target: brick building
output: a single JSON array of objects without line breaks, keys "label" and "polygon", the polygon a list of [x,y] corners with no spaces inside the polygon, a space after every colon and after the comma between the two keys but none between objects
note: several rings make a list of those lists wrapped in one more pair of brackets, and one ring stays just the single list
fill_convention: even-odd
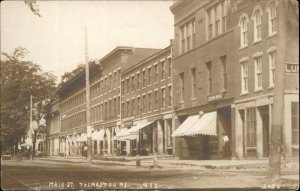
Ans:
[{"label": "brick building", "polygon": [[[181,158],[190,158],[203,159],[218,158],[230,156],[241,158],[268,156],[268,152],[272,101],[274,82],[274,72],[276,68],[278,54],[286,54],[286,59],[279,63],[286,63],[287,67],[297,69],[299,65],[298,56],[298,19],[292,10],[285,15],[278,15],[279,1],[229,1],[215,0],[213,1],[177,1],[171,8],[175,21],[175,32],[173,62],[174,93],[179,96],[174,97],[174,108],[176,115],[175,123],[177,130],[172,134],[176,138],[175,155]],[[293,149],[298,149],[299,141],[297,134],[299,130],[298,87],[298,73],[294,71],[286,74],[285,108],[285,118],[283,136],[285,153],[290,156]],[[288,28],[286,35],[287,50],[282,50],[278,47],[277,28]],[[289,23],[285,26],[277,26],[278,20],[283,17],[289,17]]]},{"label": "brick building", "polygon": [[[101,59],[99,64],[91,64],[89,69],[90,71],[90,88],[91,110],[91,120],[94,131],[92,135],[93,145],[93,154],[112,155],[116,151],[112,139],[113,136],[118,132],[121,120],[120,111],[120,88],[121,68],[131,63],[136,63],[158,51],[157,49],[150,49],[126,47],[117,47]],[[82,147],[86,142],[87,138],[86,131],[86,116],[85,93],[85,72],[84,70],[56,90],[59,96],[60,104],[61,126],[61,145],[61,152],[66,153],[67,156],[72,155],[82,155]]]},{"label": "brick building", "polygon": [[46,127],[47,140],[46,138],[47,151],[48,155],[58,155],[60,151],[60,134],[61,132],[60,117],[59,102],[60,101],[56,100],[49,105],[48,106],[48,112],[46,118]]},{"label": "brick building", "polygon": [[153,152],[156,148],[159,154],[172,154],[173,148],[171,133],[173,132],[172,117],[172,101],[173,97],[172,86],[172,73],[171,50],[171,46],[169,46],[164,49],[156,53],[136,64],[125,66],[122,71],[121,80],[122,83],[121,88],[121,106],[122,110],[121,114],[122,120],[122,130],[118,133],[116,135],[115,139],[119,141],[121,154],[133,155],[137,154],[146,155]]}]

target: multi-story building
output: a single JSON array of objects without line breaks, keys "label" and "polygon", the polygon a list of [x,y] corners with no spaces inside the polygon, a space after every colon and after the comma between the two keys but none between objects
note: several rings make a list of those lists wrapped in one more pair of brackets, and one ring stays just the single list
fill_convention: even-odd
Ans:
[{"label": "multi-story building", "polygon": [[115,139],[120,142],[120,150],[121,154],[133,155],[137,154],[146,155],[150,153],[153,153],[154,149],[160,154],[172,154],[173,150],[173,143],[171,135],[174,130],[172,123],[172,102],[173,98],[172,85],[172,73],[171,50],[171,46],[169,46],[164,49],[154,54],[138,63],[125,66],[122,71],[121,80],[122,84],[121,89],[121,114],[123,127],[121,131],[117,133]]},{"label": "multi-story building", "polygon": [[[235,62],[236,68],[236,73],[239,74],[235,80],[237,81],[234,107],[235,113],[233,145],[234,154],[239,158],[243,158],[256,157],[260,158],[269,156],[269,147],[270,133],[272,121],[272,109],[276,83],[276,69],[280,64],[284,65],[285,70],[283,78],[284,80],[284,121],[282,134],[284,155],[288,157],[299,153],[299,75],[298,71],[299,65],[299,44],[298,46],[299,21],[295,7],[291,1],[287,2],[288,8],[288,12],[284,11],[283,0],[253,1],[240,1],[237,5],[237,9],[233,14],[229,14],[230,19],[234,33],[234,45],[237,57]],[[280,46],[281,41],[286,44],[286,48]],[[281,22],[285,17],[288,22]],[[281,39],[278,38],[281,34]]]},{"label": "multi-story building", "polygon": [[46,118],[46,128],[47,140],[46,138],[47,151],[48,155],[58,155],[60,151],[60,136],[61,130],[60,119],[60,115],[59,102],[60,101],[56,100],[54,101],[48,105],[48,112]]},{"label": "multi-story building", "polygon": [[[174,98],[174,109],[177,116],[176,123],[176,131],[172,134],[176,138],[175,155],[181,158],[194,158],[207,159],[216,157],[229,156],[241,158],[254,156],[260,158],[268,155],[269,138],[274,88],[276,84],[275,75],[276,65],[285,62],[287,69],[284,79],[286,79],[285,89],[283,144],[286,155],[291,155],[293,149],[298,149],[299,142],[298,136],[299,128],[298,97],[299,93],[298,74],[297,69],[299,65],[298,56],[298,20],[293,11],[287,12],[282,15],[278,15],[281,1],[274,0],[258,1],[225,1],[221,0],[207,1],[183,1],[179,0],[171,7],[175,20],[175,33],[173,58],[174,76],[174,94],[179,95]],[[288,31],[283,35],[287,45],[286,50],[278,46],[278,28]],[[285,26],[278,26],[279,20],[284,17],[290,18]],[[224,142],[228,138],[231,149],[224,150]],[[286,59],[278,62],[279,54],[285,54]]]},{"label": "multi-story building", "polygon": [[[129,64],[139,62],[159,50],[155,49],[151,49],[126,47],[117,47],[112,51],[100,60],[100,64],[96,64],[94,63],[90,65],[90,88],[91,110],[91,120],[94,131],[92,135],[93,145],[93,154],[98,154],[111,155],[115,153],[116,148],[113,143],[112,137],[118,132],[121,120],[120,111],[121,68]],[[87,141],[86,128],[85,79],[85,71],[81,71],[80,73],[67,82],[57,90],[60,100],[61,124],[61,143],[67,145],[61,150],[68,155],[82,155],[82,145]]]}]

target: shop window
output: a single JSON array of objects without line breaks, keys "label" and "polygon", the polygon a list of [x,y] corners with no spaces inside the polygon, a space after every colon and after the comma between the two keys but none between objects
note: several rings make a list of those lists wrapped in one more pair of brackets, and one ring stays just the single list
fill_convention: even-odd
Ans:
[{"label": "shop window", "polygon": [[257,108],[247,108],[247,112],[246,110],[247,116],[247,125],[246,129],[247,135],[246,134],[247,139],[246,146],[251,148],[255,148],[256,146],[256,113],[255,109]]},{"label": "shop window", "polygon": [[292,102],[291,105],[291,115],[292,131],[292,144],[293,146],[297,146],[299,149],[299,103],[297,102]]}]

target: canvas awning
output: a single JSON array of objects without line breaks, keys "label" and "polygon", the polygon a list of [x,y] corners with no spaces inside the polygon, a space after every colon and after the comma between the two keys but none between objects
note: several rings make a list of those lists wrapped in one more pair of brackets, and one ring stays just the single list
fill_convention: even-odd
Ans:
[{"label": "canvas awning", "polygon": [[216,124],[217,116],[217,112],[215,111],[213,112],[205,113],[201,118],[197,119],[195,123],[185,132],[183,136],[195,136],[200,134],[202,135],[206,135],[217,136],[217,128]]},{"label": "canvas awning", "polygon": [[141,123],[130,128],[129,130],[129,134],[132,135],[138,135],[140,129],[141,129],[153,123],[154,121],[150,122],[147,122]]},{"label": "canvas awning", "polygon": [[172,137],[192,136],[195,136],[200,134],[203,135],[209,135],[216,136],[217,134],[216,122],[217,116],[217,112],[213,111],[215,112],[204,113],[199,119],[199,115],[196,115],[188,117],[176,130],[172,135]]},{"label": "canvas awning", "polygon": [[82,133],[84,134],[80,134],[82,135],[75,140],[78,142],[83,142],[87,141],[87,137],[86,133]]},{"label": "canvas awning", "polygon": [[98,141],[99,140],[104,140],[104,137],[105,131],[102,129],[98,131],[94,131],[92,134],[92,140]]},{"label": "canvas awning", "polygon": [[113,140],[121,140],[119,141],[123,140],[126,140],[126,138],[129,134],[129,132],[127,128],[124,128],[122,129],[118,132],[116,134],[113,138]]},{"label": "canvas awning", "polygon": [[197,120],[198,118],[199,120],[199,115],[195,115],[193,116],[189,116],[176,130],[172,133],[172,137],[179,137],[184,136],[184,134]]}]

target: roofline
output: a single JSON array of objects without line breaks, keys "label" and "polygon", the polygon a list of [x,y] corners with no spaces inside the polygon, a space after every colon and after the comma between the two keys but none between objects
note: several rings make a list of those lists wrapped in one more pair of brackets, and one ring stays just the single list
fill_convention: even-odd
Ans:
[{"label": "roofline", "polygon": [[158,49],[158,52],[155,53],[139,62],[131,67],[125,70],[123,70],[122,74],[126,74],[131,71],[135,68],[143,64],[144,63],[149,61],[153,59],[157,56],[164,53],[165,52],[169,49],[171,49],[172,45],[170,45],[168,46],[163,49]]},{"label": "roofline", "polygon": [[[55,92],[57,94],[59,94],[61,92],[75,81],[81,77],[85,75],[85,70],[84,68],[81,72],[74,76],[66,82],[61,86],[56,89]],[[98,65],[96,64],[91,65],[89,66],[89,70],[90,70],[96,66]]]},{"label": "roofline", "polygon": [[173,5],[171,5],[170,9],[173,14],[173,10],[178,6],[184,2],[184,0],[180,0],[176,1]]},{"label": "roofline", "polygon": [[115,48],[99,60],[100,62],[100,63],[104,61],[113,55],[119,50],[131,50],[134,48],[132,47],[122,46],[118,46]]}]

